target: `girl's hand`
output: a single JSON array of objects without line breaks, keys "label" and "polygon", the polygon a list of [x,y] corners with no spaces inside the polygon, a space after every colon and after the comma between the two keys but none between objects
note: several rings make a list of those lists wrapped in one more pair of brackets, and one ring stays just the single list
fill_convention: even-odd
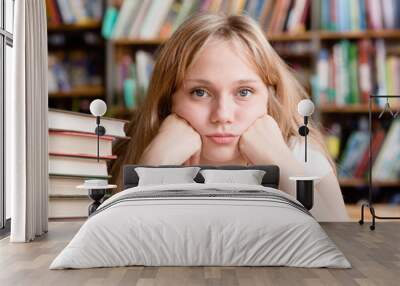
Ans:
[{"label": "girl's hand", "polygon": [[270,116],[266,114],[254,121],[254,122],[241,136],[239,143],[239,149],[243,157],[251,164],[279,164],[282,159],[291,155],[291,151],[285,142],[279,127],[275,120]]},{"label": "girl's hand", "polygon": [[186,165],[198,164],[199,162],[201,147],[201,136],[193,129],[189,123],[175,114],[171,114],[163,121],[157,135],[147,147],[141,157],[139,163],[146,165],[167,165],[165,164],[177,165],[188,164]]}]

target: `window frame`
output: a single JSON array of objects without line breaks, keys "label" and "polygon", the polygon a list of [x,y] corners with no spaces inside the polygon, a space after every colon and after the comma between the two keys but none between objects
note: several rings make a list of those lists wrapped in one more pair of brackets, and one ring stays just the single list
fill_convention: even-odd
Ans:
[{"label": "window frame", "polygon": [[[6,17],[5,13],[6,7],[6,1],[11,1],[13,8],[12,10],[14,14],[10,16],[14,19],[15,13],[15,0],[0,0],[0,11],[1,15],[0,22],[0,236],[6,235],[10,230],[10,219],[6,219],[6,204],[5,173],[5,130],[6,126],[5,121],[5,109],[6,101],[5,94],[6,90],[5,85],[6,61],[6,46],[13,48],[13,34],[6,30]],[[12,27],[12,31],[15,29]]]}]

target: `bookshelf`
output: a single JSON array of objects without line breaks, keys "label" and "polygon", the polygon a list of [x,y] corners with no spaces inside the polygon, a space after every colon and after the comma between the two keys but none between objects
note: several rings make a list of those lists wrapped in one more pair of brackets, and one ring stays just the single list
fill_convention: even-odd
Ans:
[{"label": "bookshelf", "polygon": [[49,83],[49,107],[89,113],[89,105],[90,101],[97,98],[104,99],[106,92],[105,86],[106,76],[106,69],[104,60],[106,56],[106,44],[101,34],[103,1],[92,2],[86,1],[70,1],[46,0],[46,6],[48,22]]},{"label": "bookshelf", "polygon": [[[343,187],[368,187],[368,183],[366,180],[354,178],[351,178],[347,179],[343,178],[339,180],[340,185]],[[377,187],[386,188],[390,188],[394,187],[396,188],[400,188],[400,182],[398,181],[374,181],[374,186]]]},{"label": "bookshelf", "polygon": [[[315,33],[309,32],[304,32],[306,33],[296,34],[283,33],[281,34],[267,34],[269,41],[274,42],[284,42],[289,41],[287,42],[296,41],[309,41]],[[120,38],[112,41],[115,46],[125,46],[148,45],[160,45],[164,43],[167,39],[163,38],[149,39],[134,39],[124,38]]]},{"label": "bookshelf", "polygon": [[83,98],[90,97],[101,98],[103,97],[105,93],[104,88],[102,85],[92,85],[90,86],[80,86],[75,88],[70,91],[58,91],[50,93],[49,92],[49,97],[50,99],[57,98]]},{"label": "bookshelf", "polygon": [[63,32],[74,31],[93,30],[97,30],[101,28],[101,21],[95,20],[88,20],[86,21],[81,23],[69,24],[65,24],[61,23],[61,24],[48,23],[48,31],[51,32]]},{"label": "bookshelf", "polygon": [[394,29],[390,30],[384,29],[382,30],[369,30],[363,31],[341,32],[336,32],[320,31],[318,32],[320,40],[333,40],[354,39],[372,39],[376,38],[391,39],[400,39],[400,31]]},{"label": "bookshelf", "polygon": [[[345,113],[352,114],[365,114],[369,112],[369,109],[367,104],[357,104],[345,106],[341,106],[330,104],[332,105],[325,105],[321,106],[318,108],[321,113],[326,114],[330,113],[333,114],[347,114]],[[378,113],[382,112],[383,108],[379,106],[375,105],[373,105],[371,111],[374,113]]]},{"label": "bookshelf", "polygon": [[[400,39],[400,30],[382,30],[378,31],[374,30],[363,31],[343,32],[331,32],[321,30],[317,31],[307,31],[303,33],[292,33],[270,34],[266,33],[266,36],[270,42],[287,42],[306,41],[310,41],[313,39],[321,41],[331,41],[347,39],[372,39],[376,38],[391,39]],[[117,46],[154,45],[160,45],[168,39],[159,38],[153,39],[138,39],[120,38],[112,41],[112,43]]]},{"label": "bookshelf", "polygon": [[[317,73],[320,54],[323,49],[332,50],[334,46],[344,40],[350,43],[357,43],[361,41],[370,41],[374,44],[377,40],[400,45],[400,24],[396,22],[397,28],[385,27],[386,23],[383,19],[380,27],[368,22],[368,27],[361,30],[347,29],[347,31],[327,29],[321,15],[326,11],[324,5],[330,1],[324,0],[311,0],[308,15],[305,21],[305,32],[265,32],[266,36],[284,60],[291,66],[302,66],[313,74]],[[357,120],[368,115],[368,104],[364,102],[358,102],[351,104],[338,104],[329,102],[320,104],[317,108],[317,116],[326,130],[332,122],[337,122],[347,128],[344,132],[340,154],[343,152],[344,146],[352,130],[348,122]],[[162,37],[155,37],[148,39],[121,36],[115,39],[110,39],[106,42],[109,48],[107,74],[115,74],[119,60],[123,54],[130,54],[134,60],[137,52],[142,50],[153,53],[167,40]],[[113,89],[114,80],[108,77],[107,94],[107,100],[116,104],[113,110],[113,116],[129,119],[132,111],[124,107],[123,101],[117,99],[122,97]],[[367,189],[367,180],[358,178],[339,179],[339,181],[344,193],[351,192],[358,192]],[[400,181],[394,182],[376,182],[376,187],[391,191],[396,191],[400,189]],[[314,95],[311,76],[305,72],[303,76],[305,84],[310,93]],[[298,53],[285,47],[303,44],[307,47]],[[376,115],[383,111],[382,106],[374,104],[371,111]],[[388,54],[400,54],[400,52],[391,52],[388,47]],[[373,73],[374,81],[378,75]],[[376,50],[370,54],[374,57]]]}]

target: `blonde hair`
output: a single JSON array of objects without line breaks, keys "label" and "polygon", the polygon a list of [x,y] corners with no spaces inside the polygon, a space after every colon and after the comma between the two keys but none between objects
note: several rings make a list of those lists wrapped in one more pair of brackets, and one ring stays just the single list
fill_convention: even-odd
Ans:
[{"label": "blonde hair", "polygon": [[[133,117],[127,132],[131,139],[128,145],[123,143],[117,144],[115,151],[119,157],[113,166],[111,172],[118,185],[122,187],[122,165],[137,163],[146,147],[156,135],[162,122],[171,112],[172,94],[181,86],[186,72],[197,56],[210,40],[217,39],[231,40],[242,45],[247,52],[249,60],[254,66],[257,72],[266,85],[269,91],[268,114],[274,118],[279,126],[286,144],[292,136],[298,136],[298,129],[302,124],[303,118],[297,113],[297,105],[300,100],[309,98],[303,86],[298,82],[289,66],[281,59],[269,43],[259,25],[248,16],[240,15],[227,15],[206,12],[194,15],[184,22],[165,43],[157,56],[147,95],[143,105]],[[314,122],[309,120],[309,139],[325,154],[335,171],[335,165],[328,153],[321,133]]]}]

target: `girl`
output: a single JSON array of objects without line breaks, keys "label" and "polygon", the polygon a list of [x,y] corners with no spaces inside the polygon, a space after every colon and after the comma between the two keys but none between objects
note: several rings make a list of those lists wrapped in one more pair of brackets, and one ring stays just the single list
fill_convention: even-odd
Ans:
[{"label": "girl", "polygon": [[145,102],[132,121],[128,131],[131,140],[127,146],[118,146],[116,151],[120,159],[114,164],[112,173],[116,173],[118,185],[122,186],[122,165],[127,164],[156,165],[195,165],[199,164],[216,165],[233,165],[274,164],[280,167],[280,189],[295,196],[295,182],[289,180],[290,176],[312,175],[322,177],[315,185],[315,197],[314,206],[311,212],[319,221],[337,220],[344,221],[348,219],[333,163],[326,150],[322,136],[311,120],[310,124],[309,162],[305,165],[303,155],[304,149],[303,138],[298,135],[298,129],[304,119],[297,113],[297,105],[299,101],[308,97],[304,89],[295,78],[288,67],[272,48],[258,24],[249,17],[244,16],[201,13],[192,17],[182,24],[164,45],[157,57]]}]

